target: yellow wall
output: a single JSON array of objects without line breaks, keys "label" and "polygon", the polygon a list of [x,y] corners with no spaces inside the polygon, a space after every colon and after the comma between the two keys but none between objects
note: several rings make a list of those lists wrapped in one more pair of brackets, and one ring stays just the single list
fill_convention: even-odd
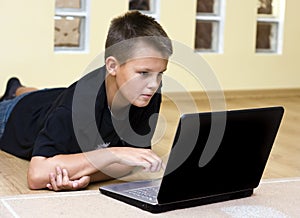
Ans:
[{"label": "yellow wall", "polygon": [[[127,10],[127,0],[91,0],[90,21],[90,49],[88,53],[64,54],[53,53],[53,30],[54,0],[20,0],[8,1],[0,0],[0,20],[1,24],[0,45],[0,94],[4,91],[5,82],[12,75],[20,77],[23,83],[39,87],[46,87],[65,86],[76,80],[82,75],[83,71],[96,55],[103,52],[104,43],[109,23],[111,19]],[[256,8],[256,1],[250,0],[226,0],[226,15],[224,39],[224,54],[202,54],[214,70],[224,90],[247,89],[293,88],[300,88],[300,64],[298,52],[300,48],[300,29],[298,21],[300,20],[300,0],[287,0],[284,33],[283,51],[282,55],[269,55],[255,54],[254,50],[255,44]],[[161,7],[160,22],[168,33],[171,38],[193,48],[194,41],[196,0],[161,0]],[[199,90],[198,85],[194,84],[191,78],[187,79],[178,67],[170,66],[169,74],[174,76],[179,81],[183,81],[191,91]]]}]

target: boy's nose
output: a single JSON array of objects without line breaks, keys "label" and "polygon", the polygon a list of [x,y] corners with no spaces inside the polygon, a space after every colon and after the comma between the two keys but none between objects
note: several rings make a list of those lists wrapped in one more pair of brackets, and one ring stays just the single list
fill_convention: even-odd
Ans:
[{"label": "boy's nose", "polygon": [[148,89],[149,88],[153,90],[156,90],[159,86],[161,80],[158,80],[157,78],[153,78],[149,81],[148,85]]}]

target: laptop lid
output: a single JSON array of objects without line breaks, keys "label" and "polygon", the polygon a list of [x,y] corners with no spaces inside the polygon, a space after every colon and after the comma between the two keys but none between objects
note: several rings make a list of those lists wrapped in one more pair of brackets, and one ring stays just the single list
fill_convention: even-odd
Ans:
[{"label": "laptop lid", "polygon": [[[189,114],[185,114],[181,117],[176,134],[163,179],[159,191],[157,199],[160,204],[221,195],[252,190],[257,187],[261,178],[281,122],[284,110],[282,107],[270,107],[268,108],[248,109],[223,112],[213,112]],[[211,131],[219,131],[218,134],[211,139]],[[213,128],[224,125],[223,129]],[[201,162],[204,158],[208,159],[205,163]],[[217,141],[219,136],[219,143],[212,143]]]}]

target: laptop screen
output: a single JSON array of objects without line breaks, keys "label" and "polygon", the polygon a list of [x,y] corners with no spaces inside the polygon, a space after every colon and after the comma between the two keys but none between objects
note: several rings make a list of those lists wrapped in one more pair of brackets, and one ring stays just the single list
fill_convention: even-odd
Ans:
[{"label": "laptop screen", "polygon": [[[159,203],[163,203],[187,199],[198,198],[202,196],[210,196],[253,189],[257,187],[261,178],[280,124],[283,113],[283,107],[272,107],[270,108],[250,109],[244,110],[228,111],[226,115],[226,125],[221,137],[221,141],[217,146],[207,143],[212,127],[211,122],[212,115],[217,115],[213,113],[225,113],[221,112],[191,114],[187,114],[181,117],[171,153],[170,154],[165,174],[160,189],[158,197]],[[199,166],[199,162],[205,146],[213,146],[218,149],[205,166]],[[201,126],[195,126],[195,120],[199,120]],[[218,118],[213,124],[218,126]],[[196,140],[192,138],[197,136]]]}]

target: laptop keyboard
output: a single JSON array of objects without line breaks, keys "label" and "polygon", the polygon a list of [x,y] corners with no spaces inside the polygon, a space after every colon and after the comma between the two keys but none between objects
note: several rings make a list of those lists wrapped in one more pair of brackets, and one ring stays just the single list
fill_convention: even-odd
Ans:
[{"label": "laptop keyboard", "polygon": [[125,191],[125,193],[130,195],[130,196],[142,199],[148,201],[152,202],[156,202],[157,197],[159,189],[159,186],[151,186],[153,187],[148,187],[136,189]]}]

